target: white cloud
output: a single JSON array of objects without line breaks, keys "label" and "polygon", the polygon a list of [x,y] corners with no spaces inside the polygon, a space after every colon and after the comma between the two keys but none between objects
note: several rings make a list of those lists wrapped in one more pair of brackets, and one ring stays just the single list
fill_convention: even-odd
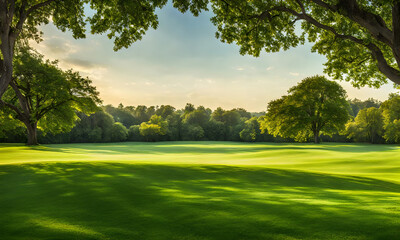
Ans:
[{"label": "white cloud", "polygon": [[270,66],[265,69],[268,71],[273,70],[275,68],[272,66]]},{"label": "white cloud", "polygon": [[298,76],[301,74],[297,72],[289,72],[290,75],[294,76]]},{"label": "white cloud", "polygon": [[241,71],[246,70],[242,67],[237,67],[236,70]]},{"label": "white cloud", "polygon": [[202,84],[203,83],[205,83],[212,84],[216,82],[212,79],[210,78],[203,78],[201,79],[196,79],[195,81]]}]

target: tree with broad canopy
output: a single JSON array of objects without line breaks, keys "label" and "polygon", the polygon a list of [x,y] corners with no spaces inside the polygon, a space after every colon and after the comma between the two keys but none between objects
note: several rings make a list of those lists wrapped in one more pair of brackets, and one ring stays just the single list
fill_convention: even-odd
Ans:
[{"label": "tree with broad canopy", "polygon": [[13,78],[2,100],[0,100],[0,106],[5,109],[26,126],[28,135],[28,145],[37,145],[37,129],[40,128],[44,134],[49,132],[54,134],[71,130],[78,119],[77,112],[81,112],[87,114],[91,114],[98,110],[97,104],[101,103],[96,88],[91,85],[91,80],[80,76],[78,72],[74,72],[71,70],[64,71],[57,67],[57,61],[52,62],[43,60],[43,56],[35,52],[28,48],[21,48],[14,59],[14,71]]},{"label": "tree with broad canopy", "polygon": [[346,92],[338,83],[328,80],[324,77],[320,76],[315,76],[303,79],[298,85],[293,87],[288,91],[288,95],[276,100],[271,101],[268,106],[267,114],[265,118],[265,124],[269,133],[275,136],[279,135],[285,138],[293,138],[298,141],[305,141],[312,136],[315,143],[320,143],[320,133],[331,136],[343,130],[350,116],[350,107],[346,99]]}]

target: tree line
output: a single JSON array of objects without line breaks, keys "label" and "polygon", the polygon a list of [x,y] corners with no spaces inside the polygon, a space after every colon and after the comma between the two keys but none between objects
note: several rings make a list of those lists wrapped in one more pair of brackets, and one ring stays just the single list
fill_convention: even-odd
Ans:
[{"label": "tree line", "polygon": [[[382,103],[374,99],[363,101],[356,99],[350,100],[346,99],[346,93],[340,85],[321,76],[313,76],[305,79],[289,90],[287,95],[272,101],[268,105],[267,111],[262,113],[251,113],[242,108],[237,108],[226,110],[220,107],[214,110],[201,106],[195,106],[189,103],[182,109],[177,109],[170,105],[152,106],[125,106],[121,104],[116,107],[109,105],[98,107],[94,112],[86,111],[93,108],[93,100],[85,111],[78,111],[78,108],[71,108],[71,104],[66,105],[76,118],[72,125],[70,119],[57,119],[58,115],[51,111],[38,121],[38,138],[40,143],[71,143],[104,142],[141,141],[151,142],[158,141],[200,141],[204,140],[219,141],[270,142],[313,142],[318,143],[322,140],[328,142],[359,142],[382,143],[400,143],[400,96],[396,94],[391,94],[388,99]],[[13,118],[6,120],[3,113],[3,122],[8,121],[9,128],[3,128],[0,132],[0,142],[22,142],[26,141],[27,126]],[[54,112],[61,112],[64,107]],[[51,120],[57,121],[51,124]]]}]

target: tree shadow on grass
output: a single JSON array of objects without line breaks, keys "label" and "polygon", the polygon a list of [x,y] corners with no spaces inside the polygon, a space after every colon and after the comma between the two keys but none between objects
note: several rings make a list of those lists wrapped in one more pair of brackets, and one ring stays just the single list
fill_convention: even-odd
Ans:
[{"label": "tree shadow on grass", "polygon": [[367,178],[309,173],[305,172],[271,169],[259,169],[219,166],[178,166],[99,163],[49,163],[47,164],[34,164],[1,166],[0,181],[0,232],[5,239],[184,239],[389,239],[400,239],[400,184]]},{"label": "tree shadow on grass", "polygon": [[41,151],[90,154],[92,153],[99,154],[178,154],[182,153],[201,154],[230,154],[271,151],[282,151],[291,150],[286,154],[296,154],[303,153],[308,154],[308,150],[341,152],[348,153],[379,152],[399,151],[399,146],[394,145],[360,144],[325,144],[317,145],[313,144],[283,143],[249,143],[227,142],[161,142],[155,143],[133,142],[123,142],[119,143],[104,143],[82,144],[58,144],[34,146],[26,149]]}]

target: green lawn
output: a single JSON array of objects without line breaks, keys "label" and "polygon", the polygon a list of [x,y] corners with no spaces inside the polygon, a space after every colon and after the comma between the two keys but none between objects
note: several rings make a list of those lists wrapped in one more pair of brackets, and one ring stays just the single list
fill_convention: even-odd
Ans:
[{"label": "green lawn", "polygon": [[13,144],[0,144],[0,239],[10,240],[15,239],[122,239],[175,239],[179,240],[238,239],[400,239],[400,147],[394,145],[314,144],[252,144],[224,142],[172,142],[164,143],[71,144],[30,147]]}]

